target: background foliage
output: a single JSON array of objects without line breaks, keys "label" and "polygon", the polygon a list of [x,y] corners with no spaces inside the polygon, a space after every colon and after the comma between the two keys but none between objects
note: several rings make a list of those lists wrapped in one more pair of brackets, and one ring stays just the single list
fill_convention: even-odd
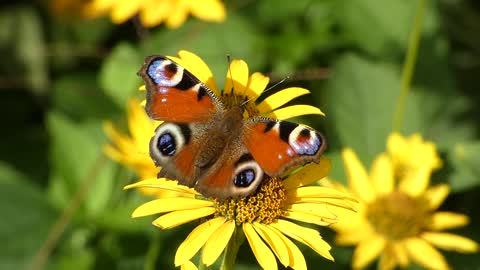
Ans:
[{"label": "background foliage", "polygon": [[[0,64],[2,135],[0,142],[0,243],[0,269],[23,269],[31,264],[34,257],[46,259],[45,251],[52,250],[44,269],[173,269],[173,254],[190,229],[189,225],[168,231],[161,231],[150,225],[151,218],[130,220],[130,211],[147,199],[134,191],[123,191],[121,187],[137,179],[133,173],[103,156],[102,145],[108,142],[102,128],[102,122],[110,118],[125,128],[125,109],[128,98],[136,95],[141,81],[135,74],[147,54],[174,55],[180,49],[190,50],[202,57],[212,69],[218,83],[222,86],[227,66],[226,55],[246,60],[251,70],[264,72],[276,81],[291,75],[286,85],[300,85],[311,90],[312,94],[297,101],[318,106],[327,114],[327,118],[307,117],[301,120],[327,134],[330,146],[327,155],[333,159],[332,179],[345,180],[339,153],[342,146],[351,146],[368,165],[375,155],[385,149],[385,138],[392,129],[393,113],[399,93],[401,72],[417,1],[393,0],[265,0],[261,1],[227,1],[227,21],[222,24],[205,23],[191,18],[180,29],[170,30],[161,26],[140,31],[131,21],[121,25],[112,25],[107,18],[84,20],[74,14],[75,9],[54,12],[55,2],[16,2],[0,8],[0,49],[3,60]],[[417,131],[437,144],[445,164],[442,170],[434,175],[435,182],[449,182],[454,192],[441,208],[470,215],[472,223],[460,233],[480,242],[480,106],[480,6],[477,0],[431,0],[428,4],[413,83],[401,132],[406,136]],[[334,246],[332,251],[337,263],[327,262],[306,248],[302,250],[311,268],[349,269],[351,249]],[[445,254],[454,269],[478,269],[480,255]],[[258,267],[250,250],[244,247],[238,256],[239,269]],[[321,234],[333,244],[331,232],[324,228]],[[65,231],[52,237],[51,232],[62,232],[60,225],[65,225]]]}]

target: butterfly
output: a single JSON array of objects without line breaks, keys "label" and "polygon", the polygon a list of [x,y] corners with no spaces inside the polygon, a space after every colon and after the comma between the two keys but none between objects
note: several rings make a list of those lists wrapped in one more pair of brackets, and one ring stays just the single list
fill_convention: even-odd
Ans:
[{"label": "butterfly", "polygon": [[243,118],[244,102],[227,108],[216,94],[186,69],[164,56],[155,55],[146,57],[143,65],[137,74],[144,80],[146,88],[146,112],[150,118],[164,122],[158,126],[150,142],[150,155],[156,166],[162,167],[157,176],[177,180],[179,184],[192,187],[205,197],[214,197],[219,199],[244,197],[254,192],[265,177],[279,177],[291,168],[310,162],[319,162],[321,153],[327,148],[325,138],[318,132],[306,126],[286,121],[261,117]]}]

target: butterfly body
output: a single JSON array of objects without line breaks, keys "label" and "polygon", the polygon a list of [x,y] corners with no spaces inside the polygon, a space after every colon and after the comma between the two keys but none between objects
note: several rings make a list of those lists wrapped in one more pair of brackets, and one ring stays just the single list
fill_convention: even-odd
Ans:
[{"label": "butterfly body", "polygon": [[138,74],[144,79],[147,90],[146,112],[152,119],[166,121],[160,125],[150,143],[150,154],[156,165],[163,167],[157,176],[177,180],[181,184],[194,188],[205,196],[212,196],[220,198],[247,196],[254,191],[266,175],[273,177],[279,176],[292,167],[308,162],[319,162],[320,155],[327,146],[322,135],[313,129],[290,122],[260,117],[256,117],[244,119],[244,107],[241,103],[227,108],[214,93],[187,70],[163,56],[151,56],[146,58],[145,62]]}]

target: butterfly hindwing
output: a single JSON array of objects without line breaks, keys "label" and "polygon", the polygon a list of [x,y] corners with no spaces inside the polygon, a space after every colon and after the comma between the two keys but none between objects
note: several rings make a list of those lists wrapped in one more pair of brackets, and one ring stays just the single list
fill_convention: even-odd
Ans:
[{"label": "butterfly hindwing", "polygon": [[204,84],[188,71],[173,61],[163,56],[153,56],[145,57],[145,61],[138,74],[145,82],[147,92],[146,97],[146,109],[147,113],[152,119],[164,121],[189,123],[192,122],[207,122],[211,120],[212,115],[224,110],[223,106],[214,93]]},{"label": "butterfly hindwing", "polygon": [[326,142],[323,136],[318,132],[306,126],[286,121],[264,118],[252,118],[246,121],[243,131],[243,140],[248,150],[252,155],[255,160],[269,176],[280,176],[289,168],[309,162],[319,162],[320,156],[326,148]]}]

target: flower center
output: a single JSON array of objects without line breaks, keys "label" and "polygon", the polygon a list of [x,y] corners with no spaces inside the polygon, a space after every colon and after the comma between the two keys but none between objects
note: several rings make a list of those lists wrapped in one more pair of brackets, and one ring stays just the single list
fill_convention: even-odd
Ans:
[{"label": "flower center", "polygon": [[220,98],[226,109],[230,109],[234,106],[241,104],[246,101],[251,100],[243,106],[245,112],[248,114],[243,117],[248,118],[257,116],[261,115],[260,114],[253,100],[252,101],[250,96],[245,95],[241,95],[236,93],[232,94],[234,92],[228,93],[224,93],[226,92],[222,91]]},{"label": "flower center", "polygon": [[223,201],[215,200],[216,216],[223,216],[230,220],[235,220],[236,224],[259,222],[265,224],[270,224],[280,217],[286,215],[286,210],[284,210],[287,200],[287,192],[280,178],[268,178],[263,180],[263,181],[255,193],[245,198],[233,199],[227,199]]},{"label": "flower center", "polygon": [[375,228],[377,232],[392,240],[401,239],[413,236],[416,236],[421,233],[428,223],[428,219],[430,215],[426,201],[422,198],[414,198],[400,191],[395,191],[393,192],[378,198],[373,202],[368,205],[367,212],[367,218]]}]

